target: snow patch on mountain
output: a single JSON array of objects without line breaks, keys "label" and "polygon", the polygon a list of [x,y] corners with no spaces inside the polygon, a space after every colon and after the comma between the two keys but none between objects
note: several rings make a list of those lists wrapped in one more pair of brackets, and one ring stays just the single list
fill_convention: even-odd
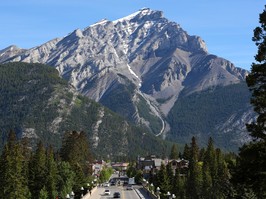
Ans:
[{"label": "snow patch on mountain", "polygon": [[127,66],[131,74],[135,76],[139,81],[139,85],[138,83],[139,87],[141,87],[141,82],[142,82],[140,78],[139,78],[137,74],[136,76],[136,74],[131,68],[129,64],[127,64]]}]

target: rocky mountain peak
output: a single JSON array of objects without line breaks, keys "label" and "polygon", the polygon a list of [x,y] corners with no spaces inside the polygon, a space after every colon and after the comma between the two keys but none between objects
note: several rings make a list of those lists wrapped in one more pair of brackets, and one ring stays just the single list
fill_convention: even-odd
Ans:
[{"label": "rocky mountain peak", "polygon": [[[227,60],[208,53],[205,42],[198,36],[190,36],[178,23],[170,21],[164,17],[162,12],[144,8],[132,14],[114,21],[103,19],[89,26],[83,30],[77,29],[65,37],[52,40],[40,46],[25,50],[20,50],[13,47],[2,50],[0,54],[0,62],[19,61],[44,63],[55,67],[63,78],[69,81],[78,91],[94,100],[102,103],[117,112],[136,121],[140,121],[148,125],[152,121],[147,122],[151,117],[158,126],[163,126],[160,132],[165,131],[167,126],[162,119],[167,116],[182,93],[191,94],[204,91],[219,86],[225,86],[238,83],[244,80],[247,71],[236,67]],[[127,112],[120,107],[127,106]],[[149,108],[142,110],[145,106]]]}]

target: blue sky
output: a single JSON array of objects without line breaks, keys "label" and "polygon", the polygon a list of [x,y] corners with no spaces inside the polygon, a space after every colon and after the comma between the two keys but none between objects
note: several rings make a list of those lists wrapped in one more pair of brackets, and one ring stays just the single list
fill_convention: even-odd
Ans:
[{"label": "blue sky", "polygon": [[252,62],[257,51],[256,45],[252,42],[253,30],[256,26],[259,26],[259,15],[263,10],[266,2],[262,0],[223,0],[221,1],[209,0],[127,0],[22,0],[7,0],[0,3],[0,25],[1,29],[0,34],[0,49],[13,45],[23,48],[29,48],[34,47],[57,37],[62,37],[78,28],[83,29],[92,24],[104,18],[110,20],[114,20],[128,15],[144,7],[148,7],[155,10],[159,10],[163,11],[165,17],[180,24],[183,29],[190,35],[198,35],[206,42],[209,53],[214,54],[229,60],[237,66],[249,70]]}]

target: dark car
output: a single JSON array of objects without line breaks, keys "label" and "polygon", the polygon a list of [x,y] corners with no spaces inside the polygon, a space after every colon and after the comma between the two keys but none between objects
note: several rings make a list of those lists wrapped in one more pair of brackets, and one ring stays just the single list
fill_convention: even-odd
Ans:
[{"label": "dark car", "polygon": [[116,184],[117,183],[113,181],[109,184],[112,186],[115,186]]},{"label": "dark car", "polygon": [[116,192],[113,194],[113,198],[120,198],[120,193],[118,192]]}]

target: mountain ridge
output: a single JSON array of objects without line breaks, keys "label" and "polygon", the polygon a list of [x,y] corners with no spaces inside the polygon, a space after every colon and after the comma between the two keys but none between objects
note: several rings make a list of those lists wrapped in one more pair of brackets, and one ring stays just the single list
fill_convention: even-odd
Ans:
[{"label": "mountain ridge", "polygon": [[161,135],[166,138],[171,129],[167,119],[169,113],[178,101],[181,94],[188,95],[221,86],[225,87],[234,84],[238,84],[245,80],[248,71],[235,67],[230,61],[208,53],[205,42],[198,36],[190,36],[175,22],[170,21],[164,17],[162,12],[144,8],[126,17],[112,21],[104,20],[91,25],[83,30],[77,29],[63,38],[55,39],[37,47],[24,51],[10,52],[9,58],[6,51],[5,57],[0,55],[0,62],[20,61],[34,63],[43,63],[53,66],[58,70],[60,75],[76,88],[82,94],[105,105],[116,112],[136,123],[147,125],[155,135]]}]

